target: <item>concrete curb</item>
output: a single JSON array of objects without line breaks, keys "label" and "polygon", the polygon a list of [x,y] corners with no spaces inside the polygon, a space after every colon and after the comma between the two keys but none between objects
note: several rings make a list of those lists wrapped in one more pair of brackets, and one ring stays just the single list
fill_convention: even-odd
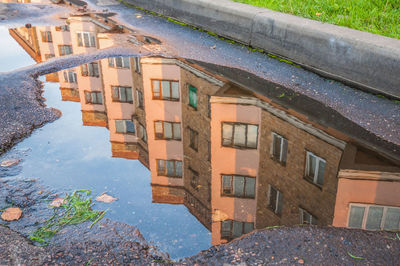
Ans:
[{"label": "concrete curb", "polygon": [[385,95],[400,99],[400,40],[315,21],[265,9],[225,0],[122,0],[127,3],[177,20],[215,33],[219,35],[288,59],[296,63],[330,78],[336,79],[351,85],[371,92]]}]

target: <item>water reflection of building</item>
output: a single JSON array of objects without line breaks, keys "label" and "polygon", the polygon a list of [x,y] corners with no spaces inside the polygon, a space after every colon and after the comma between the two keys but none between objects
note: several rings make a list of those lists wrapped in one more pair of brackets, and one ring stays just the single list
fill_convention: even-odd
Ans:
[{"label": "water reflection of building", "polygon": [[[106,126],[109,130],[113,156],[139,160],[150,170],[154,203],[183,204],[212,234],[212,244],[224,243],[256,228],[278,225],[313,224],[376,229],[392,229],[400,227],[400,172],[398,154],[387,153],[375,144],[361,141],[341,127],[348,124],[353,132],[354,127],[339,118],[316,120],[309,100],[299,97],[287,100],[292,105],[286,106],[282,99],[267,94],[275,89],[254,78],[241,79],[241,74],[229,76],[230,70],[224,73],[206,65],[201,66],[187,60],[158,57],[117,57],[101,60],[60,72],[58,77],[63,100],[80,101],[84,126]],[[106,32],[109,26],[94,22],[92,17],[69,18],[69,23],[62,27],[39,27],[27,34],[24,30],[16,30],[11,33],[25,40],[26,50],[41,56],[39,61],[48,60],[52,52],[55,57],[70,53],[81,53],[109,47],[114,44],[113,34]],[[328,108],[320,107],[321,115],[330,115]],[[51,32],[52,51],[47,32]]]}]

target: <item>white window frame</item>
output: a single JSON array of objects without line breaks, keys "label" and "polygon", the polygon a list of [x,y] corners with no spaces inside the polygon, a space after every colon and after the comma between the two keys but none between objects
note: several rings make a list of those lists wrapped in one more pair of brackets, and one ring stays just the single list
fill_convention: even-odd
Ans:
[{"label": "white window frame", "polygon": [[144,99],[143,94],[140,90],[136,89],[136,107],[143,109],[144,107]]},{"label": "white window frame", "polygon": [[[73,49],[72,45],[59,45],[58,48],[59,46],[59,50],[60,56],[64,56],[68,55],[73,54]],[[68,49],[68,54],[66,51],[67,47]],[[62,49],[65,52],[63,53],[62,54]]]},{"label": "white window frame", "polygon": [[[78,47],[96,47],[96,34],[93,32],[77,32],[77,43]],[[90,45],[86,46],[84,36],[87,35],[88,35],[89,44]],[[79,35],[81,35],[81,37],[82,45],[79,44]]]},{"label": "white window frame", "polygon": [[141,73],[140,58],[141,57],[134,57],[135,68],[135,72],[136,72],[140,74]]},{"label": "white window frame", "polygon": [[[75,71],[73,70],[65,70],[67,71],[63,71],[64,78],[65,82],[70,83],[75,83],[76,85],[77,81],[77,75]],[[72,80],[70,77],[70,73],[72,73]]]},{"label": "white window frame", "polygon": [[[126,119],[116,119],[115,122],[115,132],[118,134],[136,134],[137,130],[136,131],[136,126],[132,120]],[[123,127],[124,131],[122,132],[118,132],[117,129],[117,121],[123,121],[124,123],[123,122]],[[132,122],[134,128],[134,132],[129,132],[127,131],[127,127],[126,122]]]},{"label": "white window frame", "polygon": [[[278,159],[280,163],[286,163],[287,159],[288,147],[288,140],[282,136],[274,132],[272,132],[272,142],[271,151],[271,155],[274,159]],[[280,150],[279,159],[277,158],[275,158],[275,147],[274,142],[276,138],[280,140]],[[286,153],[286,158],[282,158],[284,157],[284,153]],[[284,151],[285,143],[286,141],[286,148]]]},{"label": "white window frame", "polygon": [[[130,57],[116,56],[118,57],[112,57],[108,58],[108,65],[110,68],[125,69],[130,69]],[[117,66],[117,58],[120,58],[121,60],[121,66]]]},{"label": "white window frame", "polygon": [[[159,100],[176,101],[180,101],[180,87],[179,81],[175,80],[159,79],[151,79],[152,97],[153,100]],[[169,97],[163,95],[163,81],[164,83],[168,82],[169,84]],[[158,83],[158,92],[159,96],[155,96],[155,84]],[[172,96],[174,95],[173,84],[176,84],[177,91],[176,92],[177,97]]]},{"label": "white window frame", "polygon": [[[369,209],[371,207],[383,207],[382,220],[381,218],[380,228],[375,230],[385,230],[384,227],[386,220],[387,212],[388,208],[400,209],[400,207],[394,206],[379,205],[369,204],[354,203],[350,203],[349,206],[347,221],[347,226],[348,228],[352,228],[368,230],[373,230],[371,229],[366,229],[366,225],[368,217]],[[363,207],[365,208],[363,216],[362,224],[361,228],[355,227],[349,227],[351,208],[352,206],[359,207]]]},{"label": "white window frame", "polygon": [[[255,199],[256,197],[256,187],[257,185],[256,180],[257,182],[256,177],[252,176],[239,175],[233,174],[221,174],[221,196],[241,198]],[[244,179],[243,192],[243,196],[240,196],[234,193],[235,189],[235,177],[243,177]],[[225,193],[224,190],[224,178],[225,176],[230,177],[230,193]],[[253,192],[253,196],[249,196],[246,192],[249,181],[247,180],[253,180],[254,182],[254,187],[252,187]]]},{"label": "white window frame", "polygon": [[[103,99],[102,92],[100,91],[84,91],[85,96],[85,100],[86,104],[98,104],[102,105],[103,103]],[[93,99],[93,94],[96,94],[96,101],[92,101],[94,100]],[[88,96],[87,98],[88,93],[90,96],[90,100],[88,100]],[[102,102],[98,102],[97,100],[100,99],[101,101]],[[100,97],[99,96],[100,94]]]},{"label": "white window frame", "polygon": [[[133,94],[132,87],[126,86],[111,86],[112,100],[112,102],[127,103],[128,103],[132,104],[134,99],[133,98]],[[125,92],[126,99],[125,100],[121,98],[121,90],[124,90]],[[118,92],[118,98],[115,98],[114,96],[114,92],[115,88]],[[129,101],[128,96],[128,92],[129,90],[131,99]]]},{"label": "white window frame", "polygon": [[[283,208],[283,196],[282,194],[281,191],[269,184],[268,195],[268,209],[269,209],[275,213],[275,214],[280,215],[282,214]],[[277,191],[276,198],[276,203],[273,210],[270,209],[269,206],[271,203],[271,194],[272,188]],[[281,213],[277,212],[279,211],[279,199],[281,195],[282,195],[282,207]]]},{"label": "white window frame", "polygon": [[[229,147],[243,149],[258,149],[259,126],[258,124],[245,123],[237,122],[221,122],[221,145],[224,147]],[[246,126],[244,140],[245,138],[245,145],[239,145],[235,144],[235,131],[238,126]],[[257,133],[255,141],[255,147],[253,147],[249,146],[248,141],[249,143],[249,136],[248,132],[249,126],[253,126],[257,128]],[[232,134],[229,139],[231,143],[227,144],[224,144],[224,125],[230,125],[232,128]]]},{"label": "white window frame", "polygon": [[[309,168],[309,156],[312,156],[316,158],[316,167],[314,173],[314,177],[311,178],[314,180],[312,180],[314,184],[318,185],[316,186],[321,186],[324,184],[318,184],[318,176],[320,164],[320,161],[324,162],[326,167],[326,160],[325,160],[322,158],[309,151],[306,151],[306,160],[305,175],[307,178],[311,177],[309,174],[310,169]],[[323,176],[324,178],[326,169],[327,168],[325,168]],[[323,181],[323,183],[325,183],[325,179]]]},{"label": "white window frame", "polygon": [[145,127],[140,123],[138,123],[138,136],[143,142],[147,143],[147,132]]},{"label": "white window frame", "polygon": [[[154,121],[154,129],[155,139],[158,140],[174,140],[181,141],[182,137],[182,133],[181,122],[175,122],[169,121],[158,120]],[[172,136],[171,138],[167,138],[165,135],[165,124],[170,124],[172,131]],[[157,123],[162,123],[162,127],[163,131],[162,132],[163,136],[161,137],[157,137],[156,124]],[[174,125],[176,124],[179,124],[179,137],[175,135],[177,135],[177,134],[174,129]]]},{"label": "white window frame", "polygon": [[313,221],[316,220],[318,224],[318,218],[316,217],[306,210],[300,207],[299,206],[300,218],[300,224],[304,224],[304,217],[304,213],[306,213],[310,216],[311,220],[311,221],[308,222],[310,223],[306,223],[307,224],[312,225],[314,224]]},{"label": "white window frame", "polygon": [[[157,176],[165,176],[171,178],[182,178],[183,176],[183,163],[181,160],[169,159],[171,160],[160,159],[156,159],[156,166]],[[167,175],[168,173],[167,166],[167,162],[173,162],[174,166],[174,174],[176,175]],[[164,161],[164,172],[161,173],[160,169],[159,168],[159,161]],[[180,163],[181,168],[180,170],[181,176],[177,175],[178,171],[177,170],[177,163]]]},{"label": "white window frame", "polygon": [[[83,77],[99,77],[100,75],[100,67],[98,62],[92,62],[90,63],[89,63],[81,65],[81,73]],[[84,67],[86,67],[86,76],[84,73]],[[97,73],[96,74],[95,68],[97,69]],[[96,64],[96,68],[95,66]]]}]

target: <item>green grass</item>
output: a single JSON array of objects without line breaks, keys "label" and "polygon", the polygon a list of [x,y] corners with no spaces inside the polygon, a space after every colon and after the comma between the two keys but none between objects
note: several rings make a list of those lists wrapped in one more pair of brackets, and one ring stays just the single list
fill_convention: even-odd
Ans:
[{"label": "green grass", "polygon": [[58,232],[66,226],[69,225],[74,225],[82,223],[86,221],[92,221],[90,228],[101,219],[105,216],[105,211],[93,211],[92,208],[93,205],[92,200],[89,196],[92,192],[89,190],[79,190],[70,195],[67,194],[65,198],[64,204],[57,208],[54,208],[54,215],[49,219],[39,228],[35,231],[28,237],[33,241],[39,243],[44,246],[49,244],[50,239]]},{"label": "green grass", "polygon": [[232,0],[234,1],[267,8],[273,10],[291,14],[311,19],[338,25],[382,35],[388,37],[400,39],[400,0]]}]

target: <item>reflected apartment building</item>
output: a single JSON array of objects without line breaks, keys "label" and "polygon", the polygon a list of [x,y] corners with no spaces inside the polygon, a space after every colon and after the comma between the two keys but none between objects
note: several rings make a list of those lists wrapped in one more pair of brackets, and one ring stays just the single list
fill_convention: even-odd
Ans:
[{"label": "reflected apartment building", "polygon": [[[80,100],[83,124],[93,126],[105,126],[109,129],[113,156],[140,160],[150,171],[154,203],[183,204],[212,234],[212,244],[224,243],[251,231],[256,228],[279,225],[313,224],[368,229],[400,229],[400,174],[398,154],[390,154],[365,141],[361,141],[335,127],[338,121],[329,121],[328,125],[316,122],[306,105],[288,107],[279,103],[279,99],[269,97],[249,86],[238,76],[234,78],[223,75],[211,68],[186,60],[150,56],[140,58],[118,57],[104,59],[61,72],[58,77],[63,100]],[[82,53],[109,47],[114,44],[113,34],[87,17],[69,18],[69,25],[58,31],[54,28],[37,28],[37,44],[32,44],[31,50],[37,51],[43,61],[49,59],[44,55],[53,53],[57,57],[68,51]],[[39,36],[48,31],[52,32],[53,49]]]}]

